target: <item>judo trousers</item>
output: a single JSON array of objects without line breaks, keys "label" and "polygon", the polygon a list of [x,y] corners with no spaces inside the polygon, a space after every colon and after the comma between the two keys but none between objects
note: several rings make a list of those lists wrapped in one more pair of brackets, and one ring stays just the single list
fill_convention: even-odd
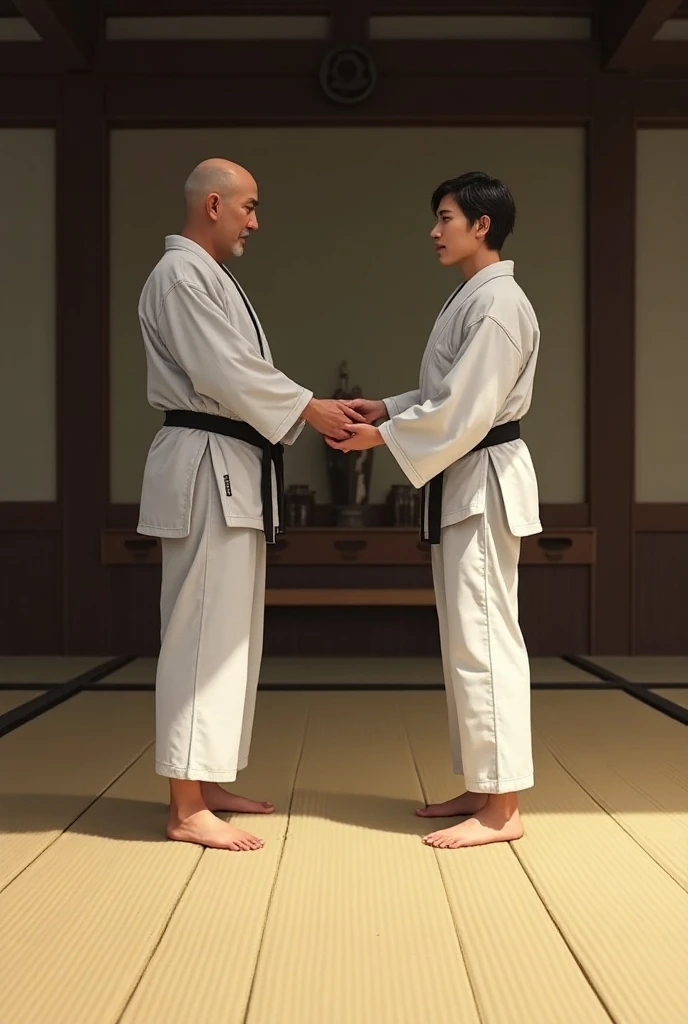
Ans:
[{"label": "judo trousers", "polygon": [[161,645],[156,681],[156,773],[175,779],[232,782],[248,762],[263,642],[266,551],[264,532],[255,529],[229,528],[225,522],[208,448],[198,469],[193,502],[189,537],[162,540]]},{"label": "judo trousers", "polygon": [[530,666],[518,619],[518,568],[520,541],[509,529],[498,479],[490,466],[488,471],[485,512],[442,529],[440,544],[432,548],[432,566],[439,624],[452,756],[455,773],[463,775],[467,791],[496,795],[526,789],[534,785],[530,708]]}]

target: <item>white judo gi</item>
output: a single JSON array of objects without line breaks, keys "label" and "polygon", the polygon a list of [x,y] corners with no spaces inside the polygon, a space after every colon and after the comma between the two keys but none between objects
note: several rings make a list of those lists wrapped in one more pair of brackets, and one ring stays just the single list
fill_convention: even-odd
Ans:
[{"label": "white judo gi", "polygon": [[429,522],[428,482],[443,473],[440,542],[431,549],[454,768],[472,792],[505,793],[533,786],[529,660],[518,620],[518,565],[521,537],[541,532],[537,480],[528,448],[520,438],[472,452],[493,427],[521,420],[530,408],[540,335],[535,311],[514,278],[513,261],[501,261],[478,272],[454,293],[436,320],[422,360],[418,390],[384,400],[391,418],[379,427],[387,445],[413,486],[424,489],[423,523]]},{"label": "white judo gi", "polygon": [[[156,772],[167,777],[205,781],[232,781],[247,763],[262,650],[265,577],[264,509],[261,492],[262,452],[252,444],[217,432],[180,426],[162,426],[151,444],[144,472],[138,532],[162,538],[161,645],[156,682]],[[301,413],[314,395],[276,369],[259,319],[236,280],[197,243],[173,234],[165,239],[165,252],[144,285],[139,303],[139,316],[148,366],[148,401],[155,409],[211,414],[250,425],[271,445],[292,444],[303,428]],[[272,522],[279,527],[275,468],[270,464]]]}]

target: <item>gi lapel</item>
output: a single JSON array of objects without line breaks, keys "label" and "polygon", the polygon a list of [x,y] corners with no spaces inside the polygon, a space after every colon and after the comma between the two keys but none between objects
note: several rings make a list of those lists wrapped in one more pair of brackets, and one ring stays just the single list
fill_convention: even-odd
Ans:
[{"label": "gi lapel", "polygon": [[509,260],[501,260],[484,268],[467,281],[463,282],[452,294],[445,304],[438,317],[433,330],[421,365],[420,380],[420,387],[423,391],[429,358],[444,330],[460,309],[477,290],[487,283],[498,277],[507,276],[513,276],[514,268],[514,262]]},{"label": "gi lapel", "polygon": [[419,387],[423,393],[428,364],[430,357],[445,328],[448,324],[454,315],[456,306],[455,299],[464,287],[465,281],[449,296],[436,320],[432,330],[422,359],[419,378]]},{"label": "gi lapel", "polygon": [[220,262],[220,266],[227,276],[231,279],[238,291],[244,303],[255,330],[261,354],[264,359],[265,355],[262,332],[261,329],[247,296],[237,280],[231,272]]}]

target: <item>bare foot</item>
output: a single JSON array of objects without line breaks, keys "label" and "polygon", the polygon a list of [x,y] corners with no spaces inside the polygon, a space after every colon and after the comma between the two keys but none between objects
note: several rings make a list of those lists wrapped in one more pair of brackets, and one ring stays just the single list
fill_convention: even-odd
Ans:
[{"label": "bare foot", "polygon": [[264,846],[264,840],[232,826],[218,818],[208,808],[196,812],[182,820],[171,814],[167,829],[167,837],[172,840],[189,842],[211,848],[238,851],[258,850]]},{"label": "bare foot", "polygon": [[201,787],[201,792],[204,802],[211,811],[244,814],[270,814],[275,810],[274,805],[269,802],[258,802],[229,792],[216,783],[202,782]]},{"label": "bare foot", "polygon": [[451,849],[489,844],[495,842],[509,842],[518,840],[525,834],[518,809],[513,810],[509,815],[505,815],[499,805],[495,807],[489,800],[484,808],[466,821],[446,829],[429,834],[422,839],[425,844],[436,848]]},{"label": "bare foot", "polygon": [[442,803],[430,804],[415,811],[418,816],[426,818],[461,816],[473,815],[484,808],[488,800],[487,794],[481,794],[467,792]]}]

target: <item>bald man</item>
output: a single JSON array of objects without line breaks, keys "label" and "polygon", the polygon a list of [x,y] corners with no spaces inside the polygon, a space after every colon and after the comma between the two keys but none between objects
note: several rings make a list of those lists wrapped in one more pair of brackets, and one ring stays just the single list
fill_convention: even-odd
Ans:
[{"label": "bald man", "polygon": [[243,254],[247,239],[257,228],[258,188],[249,171],[228,161],[213,159],[196,166],[185,184],[186,220],[181,234],[166,237],[164,253],[145,284],[139,301],[139,316],[147,360],[149,404],[165,413],[164,424],[152,442],[144,472],[138,532],[162,538],[161,643],[156,682],[156,772],[170,779],[168,838],[228,850],[256,850],[263,841],[219,818],[212,812],[270,813],[274,806],[232,794],[224,788],[247,764],[262,651],[266,547],[282,529],[282,446],[294,442],[307,422],[325,436],[348,438],[347,425],[361,416],[340,402],[319,399],[274,367],[267,339],[247,295],[224,263]]}]

